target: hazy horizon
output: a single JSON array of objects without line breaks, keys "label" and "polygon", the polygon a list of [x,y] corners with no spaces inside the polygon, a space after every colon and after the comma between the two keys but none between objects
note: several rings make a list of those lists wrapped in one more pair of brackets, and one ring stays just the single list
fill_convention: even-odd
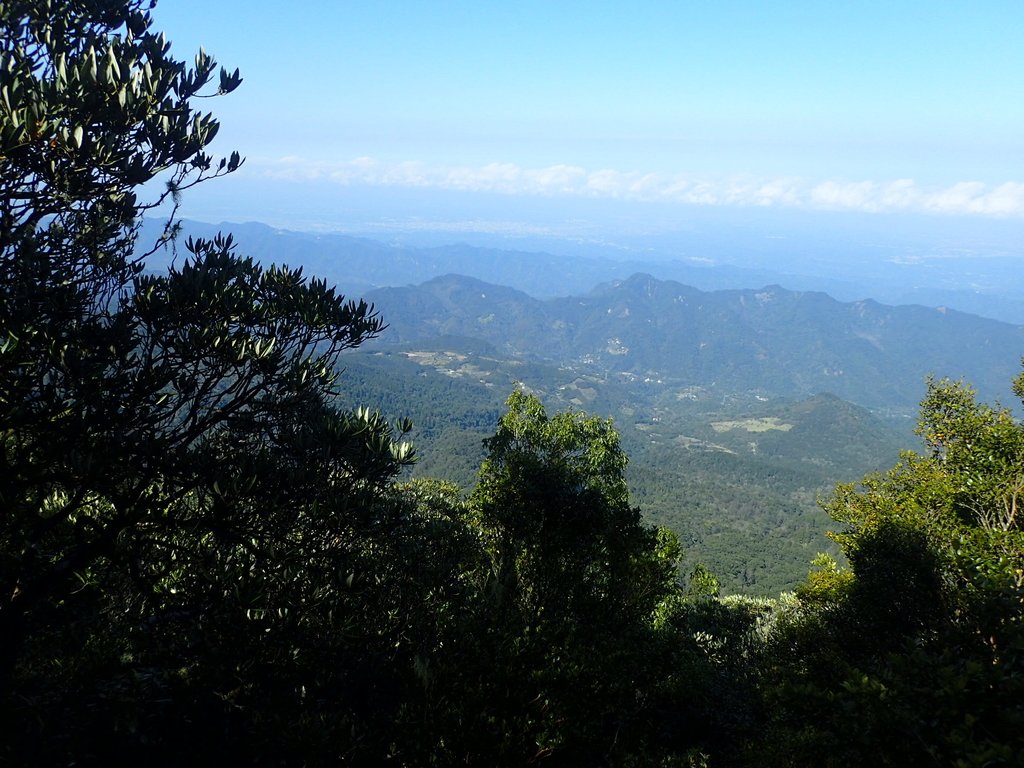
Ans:
[{"label": "hazy horizon", "polygon": [[222,124],[214,152],[240,151],[248,160],[236,175],[187,191],[181,215],[209,223],[256,221],[295,231],[347,233],[417,246],[455,243],[630,260],[677,260],[800,276],[886,299],[958,293],[1020,301],[1024,294],[1024,135],[1024,60],[1015,33],[1024,26],[1024,5],[1017,3],[862,3],[847,7],[808,2],[695,4],[525,3],[513,5],[398,1],[380,7],[315,1],[283,8],[239,3],[162,2],[153,14],[177,56],[189,60],[200,45],[245,79],[238,91],[208,103]]},{"label": "hazy horizon", "polygon": [[[1024,6],[1018,3],[863,3],[841,6],[803,1],[703,4],[643,2],[629,6],[600,2],[490,4],[399,1],[380,6],[316,1],[282,7],[178,0],[159,4],[154,17],[178,56],[189,60],[201,44],[228,68],[240,67],[245,82],[237,92],[209,104],[223,125],[215,150],[238,150],[249,159],[243,170],[187,206],[186,215],[200,217],[202,207],[219,207],[232,219],[246,218],[244,187],[257,187],[264,208],[280,202],[275,218],[302,220],[303,211],[286,212],[297,190],[333,187],[343,199],[378,192],[377,219],[400,219],[404,192],[454,195],[449,220],[478,195],[502,196],[510,207],[575,208],[589,202],[678,209],[689,207],[928,214],[938,218],[1024,218],[1024,101],[1019,98],[1024,62],[1016,32],[1024,25]],[[329,228],[331,215],[313,224]]]}]

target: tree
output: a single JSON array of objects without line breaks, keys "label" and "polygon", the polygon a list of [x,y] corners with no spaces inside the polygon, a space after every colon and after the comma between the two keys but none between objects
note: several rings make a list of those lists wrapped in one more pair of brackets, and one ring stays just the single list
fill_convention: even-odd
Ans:
[{"label": "tree", "polygon": [[655,674],[653,619],[658,604],[677,591],[675,574],[678,545],[673,536],[642,524],[639,510],[630,505],[625,478],[626,457],[611,423],[573,411],[548,416],[538,398],[515,391],[493,437],[484,441],[488,453],[468,505],[489,554],[490,574],[483,586],[476,622],[466,633],[482,639],[474,661],[461,666],[452,687],[462,691],[464,726],[452,739],[478,762],[523,762],[545,758],[554,763],[596,764],[631,754],[641,744],[648,713],[642,692],[650,674]]},{"label": "tree", "polygon": [[[1006,410],[977,403],[973,392],[965,383],[930,380],[918,426],[927,452],[906,454],[892,471],[837,488],[825,509],[845,527],[835,535],[850,565],[846,571],[824,558],[800,594],[802,606],[779,630],[766,652],[766,709],[773,715],[755,755],[757,764],[918,765],[1007,765],[1019,763],[1024,751],[1024,685],[1024,630],[1024,531],[1016,511],[1024,453],[1024,427]],[[1014,385],[1019,395],[1024,391],[1023,376]]]},{"label": "tree", "polygon": [[571,411],[548,417],[540,400],[517,390],[507,400],[508,412],[501,418],[495,435],[484,442],[488,451],[472,499],[492,548],[496,582],[508,590],[509,599],[527,623],[569,621],[599,613],[607,620],[629,620],[648,615],[662,595],[668,572],[643,573],[656,546],[656,531],[641,524],[640,510],[631,506],[624,473],[627,461],[611,423]]},{"label": "tree", "polygon": [[[314,647],[340,625],[284,620],[298,605],[331,604],[367,549],[360,540],[380,527],[383,486],[413,457],[409,446],[396,440],[409,424],[393,426],[372,411],[341,409],[334,398],[337,356],[382,331],[383,323],[372,307],[285,267],[265,268],[237,255],[231,237],[187,241],[188,258],[162,276],[142,273],[151,250],[137,241],[144,213],[170,213],[159,247],[173,246],[177,234],[176,207],[183,190],[238,169],[239,155],[216,160],[205,152],[219,125],[193,106],[198,98],[230,92],[242,81],[200,50],[191,68],[173,57],[141,0],[16,0],[0,4],[0,507],[0,688],[11,745],[32,739],[33,725],[18,740],[12,735],[34,722],[52,730],[68,711],[110,714],[116,728],[133,729],[112,714],[119,701],[155,702],[172,690],[198,692],[203,679],[266,691],[265,681],[240,671],[294,649]],[[72,718],[67,726],[87,736],[88,724]]]}]

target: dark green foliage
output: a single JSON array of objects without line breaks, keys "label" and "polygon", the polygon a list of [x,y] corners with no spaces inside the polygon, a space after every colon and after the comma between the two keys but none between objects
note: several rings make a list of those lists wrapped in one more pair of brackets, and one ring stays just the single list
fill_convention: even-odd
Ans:
[{"label": "dark green foliage", "polygon": [[480,698],[470,750],[480,750],[474,763],[524,761],[545,756],[555,764],[616,762],[642,744],[646,704],[637,698],[654,635],[649,621],[659,603],[674,592],[675,544],[641,524],[639,510],[630,506],[624,475],[626,458],[609,423],[570,412],[548,417],[538,399],[516,392],[508,399],[509,410],[487,443],[488,454],[469,502],[492,561],[477,632],[486,640],[488,669],[479,669],[471,684]]},{"label": "dark green foliage", "polygon": [[[145,756],[180,764],[186,745],[200,743],[246,762],[284,747],[255,736],[275,722],[279,734],[322,711],[314,705],[325,690],[369,687],[368,700],[382,695],[394,673],[394,626],[381,626],[374,601],[386,603],[404,574],[368,578],[379,566],[372,547],[408,516],[382,489],[412,455],[375,412],[338,410],[333,400],[336,357],[381,330],[374,310],[288,268],[263,268],[234,254],[231,237],[188,241],[189,258],[163,276],[143,275],[135,241],[142,212],[189,186],[238,167],[237,155],[218,163],[203,153],[218,124],[189,106],[214,75],[214,61],[200,53],[193,70],[172,59],[140,3],[16,2],[0,6],[3,103],[0,109],[0,502],[0,690],[4,733],[2,759],[14,762],[107,762]],[[137,188],[162,173],[166,192],[140,203]],[[347,633],[369,638],[350,654],[331,639]],[[347,708],[369,706],[349,697],[331,705],[338,724]],[[218,93],[237,86],[238,76],[222,72]],[[365,720],[349,715],[346,733]]]},{"label": "dark green foliage", "polygon": [[[402,412],[415,424],[413,436],[418,447],[418,462],[410,470],[416,477],[445,478],[467,489],[472,487],[485,455],[483,440],[492,434],[502,411],[502,394],[513,386],[510,381],[500,381],[501,389],[493,382],[489,386],[477,380],[449,376],[397,354],[360,352],[343,357],[344,376],[340,384],[344,398],[351,402],[375,403],[383,412]],[[457,342],[444,351],[450,354],[463,354]],[[474,357],[474,365],[482,364]]]},{"label": "dark green foliage", "polygon": [[827,507],[834,518],[847,526],[836,535],[851,566],[846,574],[824,560],[800,594],[804,609],[782,624],[767,650],[765,693],[770,719],[763,740],[758,740],[757,764],[794,765],[1017,765],[1024,756],[1024,688],[1021,683],[1024,666],[1024,540],[1015,509],[1024,450],[1024,428],[1006,412],[975,403],[973,392],[961,383],[933,382],[922,405],[920,428],[930,455],[907,454],[890,474],[866,478],[862,486],[840,486]]}]

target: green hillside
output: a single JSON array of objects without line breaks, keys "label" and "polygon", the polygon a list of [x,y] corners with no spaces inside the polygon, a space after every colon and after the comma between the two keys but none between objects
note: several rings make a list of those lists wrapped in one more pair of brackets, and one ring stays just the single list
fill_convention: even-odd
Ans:
[{"label": "green hillside", "polygon": [[912,414],[923,393],[925,376],[967,378],[985,398],[1010,402],[1008,387],[1024,350],[1024,328],[961,313],[910,306],[891,307],[868,301],[841,303],[821,293],[796,293],[774,286],[758,290],[703,292],[681,284],[640,275],[605,285],[585,295],[539,301],[515,290],[449,274],[414,287],[376,290],[367,295],[389,320],[389,332],[379,343],[405,343],[447,334],[483,339],[507,355],[571,365],[597,375],[659,381],[683,387],[708,387],[722,394],[752,392],[775,397],[807,397],[826,391],[863,406]]},{"label": "green hillside", "polygon": [[450,479],[470,489],[485,454],[482,441],[491,434],[508,393],[518,386],[539,396],[553,408],[570,408],[613,419],[630,460],[627,477],[633,498],[649,521],[673,528],[687,544],[682,570],[702,561],[717,574],[728,591],[769,595],[793,588],[806,574],[808,564],[818,552],[835,550],[823,534],[831,525],[816,501],[836,483],[889,467],[910,439],[865,410],[826,394],[801,401],[734,396],[716,399],[691,393],[665,392],[641,383],[581,376],[572,368],[505,358],[476,342],[449,337],[422,345],[406,345],[386,351],[353,353],[344,357],[343,397],[352,403],[375,402],[385,413],[410,417],[419,458],[410,475]]}]

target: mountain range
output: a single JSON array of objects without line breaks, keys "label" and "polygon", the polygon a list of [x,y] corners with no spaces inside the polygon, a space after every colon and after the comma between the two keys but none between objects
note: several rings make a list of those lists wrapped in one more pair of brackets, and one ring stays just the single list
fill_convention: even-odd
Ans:
[{"label": "mountain range", "polygon": [[366,294],[390,324],[380,344],[415,343],[442,335],[481,339],[507,355],[566,364],[606,376],[633,378],[676,388],[699,386],[722,391],[756,392],[769,397],[801,397],[827,392],[854,403],[877,409],[913,410],[923,395],[925,376],[965,378],[986,398],[1011,403],[1009,384],[1018,371],[1024,344],[1024,328],[951,310],[916,306],[890,307],[873,301],[839,302],[820,292],[793,292],[779,287],[707,292],[672,281],[639,274],[603,284],[583,295],[537,300],[521,291],[458,275],[441,276],[416,286],[373,290]]},{"label": "mountain range", "polygon": [[[587,293],[597,284],[643,273],[693,286],[705,291],[778,285],[800,292],[820,291],[847,302],[869,298],[895,305],[944,306],[1006,322],[1024,323],[1024,297],[1015,261],[998,249],[994,256],[956,252],[955,258],[941,250],[934,259],[903,255],[896,249],[880,263],[873,246],[820,237],[812,246],[821,252],[799,248],[787,239],[764,239],[737,230],[735,222],[713,238],[704,237],[683,250],[668,241],[646,250],[638,243],[627,249],[594,243],[490,238],[472,245],[457,238],[480,240],[467,233],[450,233],[451,240],[421,242],[399,232],[360,237],[337,233],[305,233],[274,228],[258,223],[222,223],[217,225],[185,221],[183,233],[209,237],[219,231],[234,233],[241,252],[265,263],[287,263],[327,279],[348,294],[358,295],[374,288],[416,284],[444,274],[459,274],[515,288],[539,299]],[[159,221],[151,221],[144,232],[142,242],[152,242],[159,230]],[[166,263],[168,253],[154,257],[153,265]]]}]

